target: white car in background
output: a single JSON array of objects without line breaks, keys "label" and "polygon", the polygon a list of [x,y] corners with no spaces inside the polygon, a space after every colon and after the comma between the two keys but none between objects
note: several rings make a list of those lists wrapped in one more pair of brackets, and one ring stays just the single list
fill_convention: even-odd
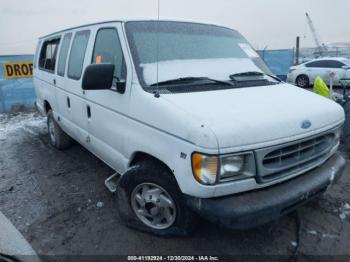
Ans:
[{"label": "white car in background", "polygon": [[341,86],[339,80],[343,78],[350,78],[350,59],[344,58],[321,58],[309,61],[300,65],[292,66],[289,70],[287,77],[287,82],[298,86],[304,88],[308,87],[313,84],[316,77],[319,76],[329,85],[330,83],[331,74],[334,73],[335,74],[333,84],[336,86]]}]

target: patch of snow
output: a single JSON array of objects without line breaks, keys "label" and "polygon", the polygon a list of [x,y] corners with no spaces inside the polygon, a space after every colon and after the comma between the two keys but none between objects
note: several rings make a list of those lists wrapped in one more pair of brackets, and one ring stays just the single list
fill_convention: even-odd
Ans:
[{"label": "patch of snow", "polygon": [[307,230],[307,233],[314,235],[317,235],[318,234],[317,231],[313,230]]},{"label": "patch of snow", "polygon": [[103,202],[99,202],[96,204],[97,208],[101,208],[105,205],[104,204]]},{"label": "patch of snow", "polygon": [[16,115],[0,114],[0,140],[4,140],[5,139],[12,134],[18,132],[20,129],[31,130],[28,128],[33,127],[44,127],[45,125],[45,118],[36,114],[37,113],[20,113]]},{"label": "patch of snow", "polygon": [[342,220],[346,219],[346,214],[344,213],[340,213],[342,214],[339,214],[340,219]]},{"label": "patch of snow", "polygon": [[330,234],[322,234],[322,237],[325,238],[332,238],[335,239],[340,237],[338,235]]},{"label": "patch of snow", "polygon": [[334,238],[339,238],[339,236],[334,234],[322,233],[318,232],[314,230],[307,230],[306,232],[309,234],[313,235],[317,235],[315,236],[319,235],[323,238],[331,238],[336,239]]},{"label": "patch of snow", "polygon": [[347,217],[348,216],[350,215],[350,207],[349,203],[345,203],[344,205],[339,208],[339,212],[340,212],[339,216],[341,220],[345,220]]},{"label": "patch of snow", "polygon": [[144,79],[147,85],[155,84],[155,83],[183,77],[207,77],[219,80],[230,80],[229,75],[250,71],[254,71],[261,72],[261,70],[255,65],[253,61],[247,58],[222,58],[220,59],[203,59],[181,60],[161,61],[158,63],[141,64],[143,71]]}]

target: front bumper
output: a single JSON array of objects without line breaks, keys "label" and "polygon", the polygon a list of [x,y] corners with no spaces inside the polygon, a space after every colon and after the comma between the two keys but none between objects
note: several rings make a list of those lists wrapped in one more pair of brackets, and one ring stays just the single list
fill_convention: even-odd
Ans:
[{"label": "front bumper", "polygon": [[329,186],[339,179],[343,172],[345,167],[345,159],[337,153],[322,165],[310,171],[291,180],[264,189],[233,195],[217,198],[204,199],[186,196],[187,205],[202,217],[214,223],[233,229],[249,229],[267,223],[296,209],[326,191]]},{"label": "front bumper", "polygon": [[293,78],[293,77],[287,75],[286,82],[290,84],[295,84],[295,82]]}]

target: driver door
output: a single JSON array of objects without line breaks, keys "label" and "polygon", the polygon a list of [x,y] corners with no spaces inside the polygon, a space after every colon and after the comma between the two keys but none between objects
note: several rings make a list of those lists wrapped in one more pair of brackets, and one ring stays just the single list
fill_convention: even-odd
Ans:
[{"label": "driver door", "polygon": [[[123,40],[122,28],[120,23],[110,23],[112,24],[96,25],[94,29],[95,33],[94,45],[90,52],[91,63],[110,63],[115,65],[114,78],[111,89],[105,90],[88,90],[85,92],[89,116],[87,119],[88,125],[88,129],[92,151],[109,165],[115,169],[118,173],[122,173],[127,164],[125,158],[125,145],[128,135],[128,119],[127,117],[129,109],[129,99],[131,80],[128,74],[130,65],[126,63],[126,46]],[[117,90],[117,83],[126,88]]]}]

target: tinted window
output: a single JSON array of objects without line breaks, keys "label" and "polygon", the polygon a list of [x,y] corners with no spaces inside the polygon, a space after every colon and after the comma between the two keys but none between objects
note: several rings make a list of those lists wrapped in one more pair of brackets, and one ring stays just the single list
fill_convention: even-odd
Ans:
[{"label": "tinted window", "polygon": [[306,67],[322,68],[326,68],[327,66],[327,61],[323,60],[324,61],[319,61],[311,62],[307,64],[306,63]]},{"label": "tinted window", "polygon": [[71,39],[72,35],[72,33],[69,33],[65,35],[63,39],[58,62],[57,74],[61,76],[64,76],[66,64],[67,56]]},{"label": "tinted window", "polygon": [[111,63],[115,65],[114,80],[114,85],[117,80],[126,79],[126,68],[122,49],[118,35],[117,29],[107,28],[105,29],[100,29],[98,32],[96,37],[94,50],[92,59],[92,63]]},{"label": "tinted window", "polygon": [[58,46],[60,40],[58,39],[52,39],[54,40],[45,41],[42,46],[42,48],[40,54],[39,64],[39,68],[42,69],[52,72],[54,72],[55,68],[57,53]]},{"label": "tinted window", "polygon": [[68,69],[68,76],[71,78],[76,79],[80,79],[82,72],[85,54],[86,48],[88,43],[90,32],[91,31],[86,30],[85,31],[81,31],[76,33],[72,44],[69,60]]},{"label": "tinted window", "polygon": [[334,60],[330,60],[326,62],[328,62],[328,67],[331,68],[343,68],[341,67],[345,65],[341,62]]}]

